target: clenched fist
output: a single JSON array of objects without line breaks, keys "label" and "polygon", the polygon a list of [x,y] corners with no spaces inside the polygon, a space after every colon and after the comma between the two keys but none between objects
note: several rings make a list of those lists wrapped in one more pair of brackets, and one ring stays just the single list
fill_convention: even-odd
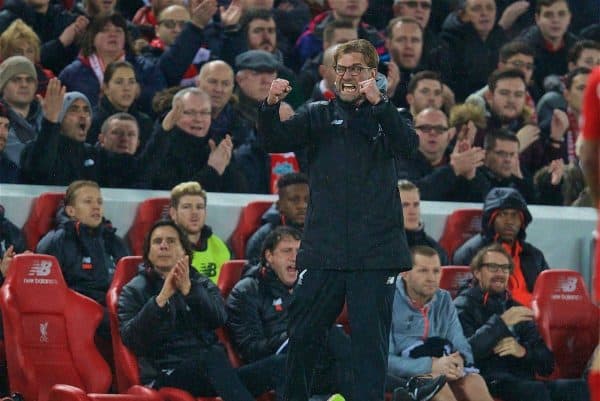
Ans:
[{"label": "clenched fist", "polygon": [[292,89],[288,80],[282,79],[277,78],[272,82],[267,99],[267,105],[274,105],[282,100],[290,93]]}]

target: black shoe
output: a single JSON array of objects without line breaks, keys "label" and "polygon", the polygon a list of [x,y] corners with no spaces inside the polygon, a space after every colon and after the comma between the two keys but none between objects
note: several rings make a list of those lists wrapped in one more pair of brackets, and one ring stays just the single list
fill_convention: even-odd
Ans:
[{"label": "black shoe", "polygon": [[442,388],[446,382],[446,376],[441,375],[435,378],[424,376],[416,376],[411,378],[406,385],[406,389],[413,401],[430,401]]},{"label": "black shoe", "polygon": [[392,401],[415,401],[412,397],[404,387],[398,387],[394,389],[393,394]]}]

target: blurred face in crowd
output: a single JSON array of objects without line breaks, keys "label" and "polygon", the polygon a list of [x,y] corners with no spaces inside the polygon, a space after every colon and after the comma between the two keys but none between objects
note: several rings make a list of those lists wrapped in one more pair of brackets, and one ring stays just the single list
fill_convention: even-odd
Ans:
[{"label": "blurred face in crowd", "polygon": [[249,23],[247,32],[248,48],[250,50],[263,50],[269,52],[275,51],[277,41],[276,24],[273,18],[267,19],[268,20],[256,18]]},{"label": "blurred face in crowd", "polygon": [[534,68],[534,60],[533,56],[524,54],[515,54],[507,59],[506,62],[499,62],[499,68],[504,69],[512,68],[520,70],[525,76],[527,84],[530,82],[533,74]]},{"label": "blurred face in crowd", "polygon": [[288,236],[283,236],[273,250],[265,250],[265,258],[281,282],[288,287],[292,287],[297,279],[298,273],[296,266],[296,258],[300,244],[300,241]]},{"label": "blurred face in crowd", "polygon": [[115,108],[120,111],[127,111],[136,99],[139,90],[139,86],[136,79],[135,72],[131,69],[127,67],[121,67],[116,69],[107,84],[103,84],[102,88],[104,94]]},{"label": "blurred face in crowd", "polygon": [[330,7],[333,11],[335,19],[345,18],[348,19],[358,19],[362,17],[366,11],[368,7],[368,0],[328,0]]},{"label": "blurred face in crowd", "polygon": [[108,22],[101,31],[96,34],[93,42],[96,53],[100,55],[107,54],[120,54],[125,49],[125,31],[120,27]]},{"label": "blurred face in crowd", "polygon": [[494,0],[467,0],[464,12],[463,19],[471,23],[478,34],[482,38],[487,38],[487,37],[494,27],[496,15],[496,5]]},{"label": "blurred face in crowd", "polygon": [[566,1],[558,1],[549,6],[542,6],[539,12],[535,14],[535,21],[545,39],[551,42],[556,42],[561,41],[571,21],[571,14]]},{"label": "blurred face in crowd", "polygon": [[497,139],[492,150],[486,152],[484,164],[497,175],[503,178],[507,178],[511,177],[516,168],[516,164],[518,163],[518,156],[519,144],[515,141],[503,140]]},{"label": "blurred face in crowd", "polygon": [[172,207],[170,209],[170,215],[173,221],[188,234],[195,235],[200,233],[205,224],[206,216],[206,204],[204,198],[199,195],[182,195],[176,208]]},{"label": "blurred face in crowd", "polygon": [[339,28],[334,30],[331,40],[331,42],[323,42],[324,46],[323,47],[323,51],[330,47],[339,44],[345,43],[354,40],[358,39],[358,34],[356,29]]},{"label": "blurred face in crowd", "polygon": [[407,292],[410,298],[421,303],[426,303],[432,298],[439,286],[441,275],[441,262],[438,255],[428,256],[415,254],[412,269],[408,271],[404,277]]},{"label": "blurred face in crowd", "polygon": [[206,92],[210,97],[213,117],[216,117],[223,109],[230,100],[233,92],[234,84],[234,78],[233,71],[229,65],[222,61],[213,61],[203,67],[197,81],[198,87]]},{"label": "blurred face in crowd", "polygon": [[207,135],[211,122],[211,105],[209,100],[196,94],[190,93],[186,93],[180,100],[183,104],[183,111],[176,125],[185,132],[196,137],[204,137]]},{"label": "blurred face in crowd", "polygon": [[66,112],[63,120],[61,124],[61,133],[66,136],[78,142],[84,142],[91,124],[91,111],[87,103],[82,99],[76,99],[69,107]]},{"label": "blurred face in crowd", "polygon": [[524,81],[519,78],[506,78],[498,81],[495,89],[493,93],[487,93],[486,98],[492,110],[502,121],[507,122],[514,120],[520,116],[524,108],[526,97],[526,87]]},{"label": "blurred face in crowd", "polygon": [[5,102],[14,107],[17,108],[27,107],[34,99],[37,88],[37,82],[36,78],[25,74],[18,74],[9,79],[5,85],[2,92],[2,97]]},{"label": "blurred face in crowd", "polygon": [[487,252],[484,257],[482,266],[479,270],[475,270],[473,273],[483,291],[488,291],[492,293],[502,293],[506,290],[510,274],[509,265],[510,267],[510,262],[505,255],[499,252]]},{"label": "blurred face in crowd", "polygon": [[344,70],[342,73],[337,72],[336,87],[337,96],[344,101],[349,102],[353,102],[361,98],[359,83],[376,77],[376,69],[367,66],[364,57],[361,53],[347,53],[339,56],[337,63],[337,68]]},{"label": "blurred face in crowd", "polygon": [[97,13],[106,14],[113,11],[114,10],[116,6],[117,0],[88,0],[88,4],[89,2],[94,10],[95,9]]},{"label": "blurred face in crowd", "polygon": [[279,190],[279,198],[277,202],[277,207],[280,213],[290,222],[298,226],[303,226],[305,219],[309,196],[309,188],[307,184],[301,183],[296,184],[291,184]]},{"label": "blurred face in crowd", "polygon": [[493,223],[495,233],[499,236],[502,241],[509,243],[513,243],[517,236],[521,228],[521,212],[516,209],[502,209],[497,211],[496,217]]},{"label": "blurred face in crowd", "polygon": [[181,32],[186,22],[190,20],[190,15],[188,11],[185,7],[178,5],[172,5],[161,12],[156,30],[156,36],[162,40],[165,46],[171,46]]},{"label": "blurred face in crowd", "polygon": [[578,74],[573,78],[572,83],[570,88],[565,90],[563,94],[569,106],[573,110],[578,113],[581,112],[581,108],[583,99],[584,92],[589,75],[590,74]]},{"label": "blurred face in crowd", "polygon": [[247,70],[240,70],[236,76],[236,81],[242,92],[250,98],[256,101],[263,101],[268,95],[272,81],[277,77],[277,71],[269,72],[263,72],[245,69]]},{"label": "blurred face in crowd", "polygon": [[76,190],[75,196],[72,204],[65,206],[65,212],[72,220],[76,220],[89,227],[97,227],[101,224],[103,215],[103,199],[100,191],[98,188],[90,186],[83,186]]},{"label": "blurred face in crowd", "polygon": [[399,190],[402,206],[403,211],[404,225],[405,229],[410,231],[414,231],[418,229],[420,225],[420,195],[418,190],[411,190],[407,191]]},{"label": "blurred face in crowd", "polygon": [[4,149],[6,145],[8,135],[9,127],[9,123],[10,125],[8,118],[4,117],[0,117],[0,154]]},{"label": "blurred face in crowd", "polygon": [[446,115],[440,110],[428,108],[424,110],[416,116],[414,124],[416,132],[419,138],[419,151],[432,163],[439,163],[442,158],[449,141],[448,123]]},{"label": "blurred face in crowd", "polygon": [[102,147],[111,152],[122,154],[134,155],[136,152],[139,145],[139,130],[137,122],[129,120],[114,119],[111,120],[106,133],[100,133],[98,139]]},{"label": "blurred face in crowd", "polygon": [[422,29],[417,24],[413,23],[399,22],[393,27],[391,38],[386,39],[386,46],[391,54],[393,60],[401,68],[408,69],[412,69],[416,68],[420,61],[422,53],[423,41]]},{"label": "blurred face in crowd", "polygon": [[574,67],[585,67],[591,69],[600,64],[600,50],[590,48],[582,49],[582,50],[578,58]]},{"label": "blurred face in crowd", "polygon": [[440,81],[431,79],[423,79],[418,82],[414,92],[406,95],[407,101],[410,106],[411,113],[415,115],[427,108],[441,109],[443,103],[442,90],[442,85]]},{"label": "blurred face in crowd", "polygon": [[177,232],[173,227],[167,226],[162,226],[155,228],[150,237],[150,246],[148,254],[148,259],[154,268],[163,275],[169,272],[181,258],[185,256],[185,251],[182,245]]},{"label": "blurred face in crowd", "polygon": [[5,58],[18,55],[23,56],[29,59],[32,63],[36,63],[38,61],[36,57],[38,53],[35,44],[28,41],[24,39],[17,39],[11,43],[10,49],[10,53],[2,56]]},{"label": "blurred face in crowd", "polygon": [[393,7],[395,17],[401,16],[404,17],[411,17],[417,20],[423,29],[427,26],[430,16],[431,12],[432,4],[431,0],[399,0],[401,1],[396,1]]}]

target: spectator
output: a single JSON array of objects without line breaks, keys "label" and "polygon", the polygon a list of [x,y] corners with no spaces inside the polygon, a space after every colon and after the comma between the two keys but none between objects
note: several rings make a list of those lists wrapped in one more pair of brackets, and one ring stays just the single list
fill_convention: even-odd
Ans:
[{"label": "spectator", "polygon": [[567,0],[537,0],[535,8],[535,20],[536,24],[525,31],[519,37],[533,47],[536,53],[533,78],[535,82],[540,88],[544,87],[544,79],[551,74],[562,75],[567,72],[567,57],[569,50],[577,41],[577,37],[567,30],[571,20],[571,14]]},{"label": "spectator", "polygon": [[172,108],[163,120],[161,125],[157,125],[147,146],[141,155],[142,163],[145,168],[143,181],[154,189],[169,189],[181,182],[193,180],[200,182],[203,188],[210,192],[246,192],[246,183],[244,177],[232,160],[233,143],[229,134],[217,144],[207,135],[211,121],[211,105],[209,96],[200,89],[193,87],[183,89],[176,93],[172,101]]},{"label": "spectator", "polygon": [[[71,183],[66,190],[64,202],[64,208],[60,208],[57,214],[57,228],[48,233],[41,239],[36,248],[36,252],[55,256],[60,266],[67,285],[72,289],[88,297],[105,306],[106,293],[111,282],[115,267],[120,258],[130,254],[124,242],[115,234],[116,230],[104,216],[103,201],[100,189],[97,183],[92,181],[79,180]],[[110,338],[110,330],[107,310],[98,331],[103,338]]]},{"label": "spectator", "polygon": [[[24,235],[21,229],[5,217],[5,208],[0,204],[0,261],[3,260],[5,254],[10,254],[10,249],[16,253],[23,253],[26,249],[26,244]],[[2,274],[3,276],[7,269],[2,269]]]},{"label": "spectator", "polygon": [[600,42],[592,40],[578,40],[569,51],[568,60],[568,67],[569,71],[579,67],[585,67],[591,69],[600,64]]},{"label": "spectator", "polygon": [[321,78],[314,86],[310,97],[305,104],[308,104],[313,101],[332,100],[335,96],[335,87],[337,75],[335,72],[333,64],[334,59],[334,55],[337,49],[338,45],[333,45],[324,51],[322,55],[322,63],[318,68],[318,73]]},{"label": "spectator", "polygon": [[24,56],[13,56],[3,61],[0,65],[0,92],[3,103],[7,106],[10,124],[8,137],[5,149],[5,156],[12,162],[20,167],[21,154],[26,144],[36,139],[42,127],[43,114],[41,105],[35,97],[37,85],[37,75],[34,64]]},{"label": "spectator", "polygon": [[411,249],[413,261],[412,268],[397,279],[392,314],[392,324],[390,334],[390,353],[388,360],[387,386],[393,386],[397,378],[405,378],[417,375],[445,376],[446,383],[432,399],[436,401],[445,400],[493,401],[484,381],[473,366],[473,353],[465,337],[449,292],[439,288],[441,273],[440,259],[435,249],[425,246],[418,246]]},{"label": "spectator", "polygon": [[88,19],[82,16],[77,18],[57,5],[51,5],[49,0],[34,1],[26,0],[13,0],[5,3],[0,15],[0,32],[4,32],[14,20],[20,19],[32,28],[41,40],[41,52],[40,59],[43,66],[52,70],[54,74],[58,74],[62,69],[76,57],[79,50],[75,40],[84,33],[88,24]]},{"label": "spectator", "polygon": [[275,208],[271,207],[261,218],[262,225],[249,239],[246,245],[245,256],[249,261],[255,261],[259,258],[263,242],[269,233],[279,226],[290,226],[302,232],[303,231],[309,197],[309,188],[307,176],[301,173],[290,173],[281,177],[277,182],[278,192],[278,199],[275,204]]},{"label": "spectator", "polygon": [[191,266],[216,284],[222,265],[231,258],[231,253],[225,244],[217,235],[213,234],[211,227],[206,224],[207,195],[198,182],[191,181],[176,185],[171,191],[171,205],[168,213],[172,219],[186,235],[190,243],[192,251],[192,257]]},{"label": "spectator", "polygon": [[485,83],[490,73],[495,69],[498,62],[498,51],[507,40],[504,31],[496,22],[496,2],[492,0],[465,0],[461,9],[449,15],[444,24],[441,37],[448,45],[447,54],[448,60],[445,66],[446,71],[442,73],[444,80],[454,92],[457,101],[462,101],[471,93],[482,87]]},{"label": "spectator", "polygon": [[[296,257],[300,244],[301,233],[290,227],[278,227],[266,236],[263,245],[260,260],[234,287],[227,300],[228,326],[232,335],[232,342],[245,362],[254,362],[258,361],[278,367],[284,373],[288,338],[287,329],[289,321],[288,311],[293,298],[293,288],[297,280]],[[350,339],[339,325],[333,325],[328,332],[327,345],[321,354],[319,366],[315,375],[318,379],[313,382],[312,394],[325,394],[339,391],[345,393],[349,390],[352,375],[347,368],[350,355]]]},{"label": "spectator", "polygon": [[127,60],[135,67],[137,79],[141,89],[140,100],[140,106],[143,111],[150,111],[150,101],[155,92],[162,89],[167,85],[160,65],[141,56],[135,56],[132,52],[129,36],[125,19],[120,14],[107,14],[99,16],[92,21],[86,31],[82,45],[80,56],[61,71],[59,78],[70,91],[78,91],[85,94],[94,108],[98,103],[101,89],[101,85],[104,81],[105,68],[114,61],[121,60]]},{"label": "spectator", "polygon": [[449,260],[446,252],[437,241],[425,233],[424,229],[424,225],[421,220],[420,199],[420,195],[418,187],[408,180],[399,180],[398,184],[398,188],[402,204],[403,216],[405,231],[409,248],[417,246],[427,246],[433,248],[437,253],[442,266],[449,265]]},{"label": "spectator", "polygon": [[118,0],[82,0],[81,2],[77,2],[73,7],[72,11],[77,14],[86,16],[91,19],[99,15],[104,14],[109,14],[115,12]]},{"label": "spectator", "polygon": [[19,167],[9,159],[4,152],[6,145],[10,127],[9,114],[7,107],[2,103],[0,103],[0,183],[18,183],[19,177]]},{"label": "spectator", "polygon": [[427,108],[438,109],[442,109],[443,103],[444,86],[438,74],[432,71],[420,71],[412,76],[408,84],[406,92],[406,102],[409,108],[411,117],[414,119],[420,112]]},{"label": "spectator", "polygon": [[139,149],[143,149],[148,140],[153,128],[153,122],[148,115],[139,110],[139,105],[135,102],[140,92],[140,88],[135,74],[135,70],[132,64],[124,60],[113,62],[107,66],[104,74],[102,88],[102,96],[99,101],[97,108],[94,109],[91,127],[86,138],[86,142],[93,145],[96,144],[102,126],[108,117],[120,112],[125,112],[131,115],[136,119],[140,135],[139,140],[140,144]]},{"label": "spectator", "polygon": [[227,318],[224,302],[218,288],[208,279],[190,267],[189,262],[193,255],[183,231],[172,221],[158,221],[153,225],[145,239],[143,255],[145,269],[124,287],[119,299],[118,309],[121,335],[123,342],[138,358],[140,370],[140,381],[151,388],[174,387],[190,392],[194,396],[219,396],[225,401],[254,401],[254,397],[274,387],[273,383],[280,372],[260,364],[245,365],[236,370],[231,365],[223,346],[219,344],[214,330],[224,325]]},{"label": "spectator", "polygon": [[512,299],[509,282],[517,267],[504,247],[499,244],[492,244],[479,250],[471,262],[471,267],[474,277],[473,286],[462,292],[454,301],[462,327],[472,349],[475,361],[487,383],[493,396],[508,401],[526,400],[539,401],[583,401],[589,399],[583,379],[549,381],[536,379],[536,375],[547,376],[551,374],[554,366],[553,355],[544,342],[535,325],[533,310]]},{"label": "spectator", "polygon": [[145,3],[145,5],[138,9],[131,22],[138,27],[142,36],[149,42],[155,38],[156,28],[158,24],[158,16],[162,10],[172,5],[184,5],[184,0],[151,0]]},{"label": "spectator", "polygon": [[489,244],[498,243],[508,252],[512,259],[514,267],[507,285],[513,298],[522,305],[529,306],[531,302],[532,293],[537,276],[544,270],[549,268],[542,252],[531,244],[525,241],[527,226],[532,222],[532,217],[523,198],[516,189],[509,188],[493,188],[487,196],[483,205],[482,226],[481,232],[463,244],[454,254],[453,263],[457,265],[469,265],[478,251]]},{"label": "spectator", "polygon": [[35,65],[38,81],[37,94],[44,95],[48,81],[55,75],[51,71],[40,64],[40,49],[41,43],[39,38],[35,32],[26,24],[21,20],[17,18],[0,36],[0,54],[3,60],[16,55],[21,55],[26,57]]},{"label": "spectator", "polygon": [[407,179],[416,184],[420,191],[421,199],[428,200],[451,201],[465,201],[480,202],[484,197],[488,189],[486,181],[477,168],[483,164],[484,152],[481,148],[471,146],[467,138],[460,137],[461,146],[455,146],[450,156],[445,153],[454,131],[449,130],[447,118],[443,111],[431,108],[427,108],[417,115],[414,122],[415,129],[419,138],[419,151],[410,159],[397,159],[397,173],[399,179]]}]

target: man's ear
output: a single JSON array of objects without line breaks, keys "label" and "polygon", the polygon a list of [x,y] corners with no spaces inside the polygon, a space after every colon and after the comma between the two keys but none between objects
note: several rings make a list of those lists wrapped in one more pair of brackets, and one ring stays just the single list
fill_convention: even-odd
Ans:
[{"label": "man's ear", "polygon": [[490,89],[488,88],[489,89],[485,91],[483,95],[485,100],[488,104],[490,104],[492,103],[493,95]]},{"label": "man's ear", "polygon": [[75,209],[73,206],[69,205],[68,205],[66,206],[65,207],[65,213],[72,219],[74,218],[75,214]]},{"label": "man's ear", "polygon": [[171,220],[175,221],[176,214],[176,210],[172,205],[169,209],[169,215],[171,219]]},{"label": "man's ear", "polygon": [[406,95],[406,100],[409,106],[413,106],[412,105],[414,101],[414,95],[409,93],[409,94]]}]

